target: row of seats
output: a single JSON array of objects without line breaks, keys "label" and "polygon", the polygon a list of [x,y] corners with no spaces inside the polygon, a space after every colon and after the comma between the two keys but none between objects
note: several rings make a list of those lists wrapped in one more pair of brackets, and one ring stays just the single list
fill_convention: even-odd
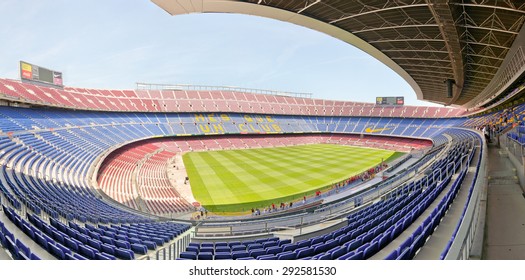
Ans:
[{"label": "row of seats", "polygon": [[5,226],[3,222],[0,222],[0,247],[7,249],[11,256],[15,260],[40,260],[40,258],[32,252],[31,252],[30,248],[23,243],[18,239],[15,238],[14,234],[9,231]]},{"label": "row of seats", "polygon": [[521,130],[525,130],[525,127],[523,126],[519,126],[516,132],[509,132],[507,135],[508,138],[513,140],[523,146],[525,145],[525,133],[523,132],[521,132]]}]

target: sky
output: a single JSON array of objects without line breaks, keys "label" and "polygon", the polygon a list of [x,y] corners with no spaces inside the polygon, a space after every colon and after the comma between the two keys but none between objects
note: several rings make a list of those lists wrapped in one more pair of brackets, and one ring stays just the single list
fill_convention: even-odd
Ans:
[{"label": "sky", "polygon": [[375,102],[376,96],[404,96],[406,105],[436,105],[426,102],[418,101],[412,88],[392,70],[367,54],[351,45],[319,32],[289,23],[260,17],[234,14],[196,14],[172,16],[148,0],[1,0],[0,5],[0,39],[0,78],[19,79],[19,60],[63,73],[65,86],[110,89],[132,89],[136,87],[135,82],[224,86],[230,86],[307,93],[312,93],[314,98],[368,102]]}]

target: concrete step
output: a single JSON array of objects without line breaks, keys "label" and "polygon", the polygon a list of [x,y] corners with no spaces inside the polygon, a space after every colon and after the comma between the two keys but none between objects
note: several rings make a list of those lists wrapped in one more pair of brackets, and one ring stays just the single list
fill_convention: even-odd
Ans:
[{"label": "concrete step", "polygon": [[513,178],[501,179],[489,179],[489,185],[514,185],[519,184],[519,181],[517,177]]},{"label": "concrete step", "polygon": [[517,176],[517,173],[515,168],[512,168],[512,169],[497,171],[493,171],[489,172],[488,177],[489,179],[494,178],[500,178],[513,177]]}]

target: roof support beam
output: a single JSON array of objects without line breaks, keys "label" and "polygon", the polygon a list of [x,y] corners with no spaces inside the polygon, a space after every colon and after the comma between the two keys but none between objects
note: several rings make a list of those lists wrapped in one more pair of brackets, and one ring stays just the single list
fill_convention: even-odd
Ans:
[{"label": "roof support beam", "polygon": [[[317,1],[310,3],[312,4],[309,4],[297,12],[299,14],[311,7],[320,2],[322,0],[315,0]],[[259,3],[260,5],[260,2]]]},{"label": "roof support beam", "polygon": [[419,24],[415,25],[401,25],[387,26],[374,28],[359,30],[351,32],[354,34],[365,33],[365,32],[380,31],[387,30],[405,28],[417,28],[434,27],[438,27],[438,25],[436,24]]},{"label": "roof support beam", "polygon": [[361,13],[359,13],[343,17],[329,22],[329,24],[337,23],[338,22],[357,17],[361,16],[365,16],[371,14],[379,13],[381,12],[393,10],[410,8],[415,7],[424,7],[428,5],[424,4],[413,4],[411,5],[406,5],[393,7],[377,9],[378,10],[369,11]]},{"label": "roof support beam", "polygon": [[450,70],[448,71],[434,71],[430,69],[424,69],[410,68],[406,68],[407,71],[413,76],[414,73],[426,73],[443,74],[450,75]]},{"label": "roof support beam", "polygon": [[411,67],[431,68],[434,68],[443,69],[448,72],[450,73],[451,69],[450,67],[439,65],[434,65],[418,64],[414,64],[400,63],[399,65],[408,70],[409,70],[413,69]]},{"label": "roof support beam", "polygon": [[416,60],[427,61],[444,62],[450,63],[450,61],[449,60],[441,59],[430,58],[416,57],[395,57],[391,59],[395,61],[404,60]]},{"label": "roof support beam", "polygon": [[497,32],[505,33],[515,35],[519,34],[518,33],[513,31],[500,29],[490,28],[479,26],[472,25],[468,24],[464,24],[462,25],[458,24],[457,26],[470,29],[478,29],[486,31],[490,31]]},{"label": "roof support beam", "polygon": [[472,41],[468,41],[462,40],[461,42],[465,44],[467,44],[480,45],[494,48],[498,48],[508,50],[511,48],[499,45],[490,44],[478,42]]},{"label": "roof support beam", "polygon": [[516,8],[511,8],[499,6],[483,4],[479,4],[463,3],[452,3],[449,5],[453,5],[467,7],[473,7],[490,9],[501,10],[514,12],[518,12],[524,14],[525,14],[525,10],[520,10]]},{"label": "roof support beam", "polygon": [[368,42],[371,44],[378,43],[382,43],[401,42],[444,42],[444,40],[440,39],[434,39],[416,38],[408,38],[406,39],[384,39],[372,41]]},{"label": "roof support beam", "polygon": [[448,105],[453,104],[459,97],[463,89],[464,77],[464,64],[462,54],[462,50],[458,33],[454,24],[455,23],[453,15],[450,9],[448,0],[426,0],[427,3],[435,19],[439,26],[440,31],[445,43],[449,56],[450,62],[451,60],[455,87],[453,91],[453,96]]},{"label": "roof support beam", "polygon": [[386,49],[382,51],[387,53],[390,52],[417,52],[422,53],[426,52],[433,53],[449,53],[446,51],[432,50],[428,50],[420,49],[422,50],[408,49]]}]

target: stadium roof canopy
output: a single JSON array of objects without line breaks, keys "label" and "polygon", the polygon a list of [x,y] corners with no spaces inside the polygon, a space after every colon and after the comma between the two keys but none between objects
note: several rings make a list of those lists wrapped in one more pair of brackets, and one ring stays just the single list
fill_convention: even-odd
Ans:
[{"label": "stadium roof canopy", "polygon": [[[458,105],[467,108],[480,107],[499,95],[525,71],[525,57],[523,49],[525,42],[525,32],[523,26],[525,19],[525,1],[519,0],[321,0],[151,0],[157,5],[172,15],[192,13],[237,13],[261,16],[293,23],[323,32],[353,45],[373,56],[395,71],[407,81],[416,92],[418,99],[449,105]],[[452,98],[447,97],[447,89],[444,81],[451,78],[455,83]]]}]

